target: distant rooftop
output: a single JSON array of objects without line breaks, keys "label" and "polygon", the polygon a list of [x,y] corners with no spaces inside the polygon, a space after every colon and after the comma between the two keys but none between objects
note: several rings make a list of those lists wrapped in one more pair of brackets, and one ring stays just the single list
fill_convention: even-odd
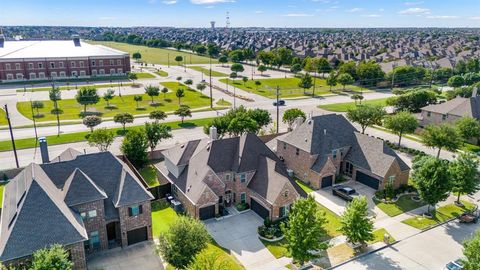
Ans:
[{"label": "distant rooftop", "polygon": [[115,56],[128,55],[128,53],[124,52],[101,45],[95,45],[89,44],[83,41],[65,40],[50,40],[46,41],[5,41],[2,48],[0,45],[0,60],[9,59],[34,58],[54,58],[77,57]]}]

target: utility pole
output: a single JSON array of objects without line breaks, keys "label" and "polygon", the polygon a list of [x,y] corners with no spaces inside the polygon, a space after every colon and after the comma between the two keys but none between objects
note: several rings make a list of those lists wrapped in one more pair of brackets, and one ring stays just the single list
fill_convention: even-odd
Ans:
[{"label": "utility pole", "polygon": [[33,122],[34,130],[36,141],[38,140],[37,130],[36,126],[36,122],[34,112],[32,101],[30,100],[31,105],[31,109]]},{"label": "utility pole", "polygon": [[16,167],[19,168],[19,163],[16,149],[15,142],[13,134],[13,132],[9,115],[8,108],[7,104],[5,104],[4,109],[5,107],[6,117],[8,122],[9,128],[12,144],[13,149],[16,163]]},{"label": "utility pole", "polygon": [[210,92],[210,106],[212,110],[213,108],[213,104],[212,87],[212,66],[211,57],[210,59],[210,63],[209,76]]},{"label": "utility pole", "polygon": [[393,67],[392,72],[393,70],[392,75],[391,90],[393,91],[394,86],[395,74],[395,69],[397,65],[396,62],[393,62],[392,67]]},{"label": "utility pole", "polygon": [[276,109],[277,113],[276,117],[277,119],[276,118],[277,123],[276,132],[278,135],[279,131],[279,92],[280,88],[277,84],[276,91]]}]

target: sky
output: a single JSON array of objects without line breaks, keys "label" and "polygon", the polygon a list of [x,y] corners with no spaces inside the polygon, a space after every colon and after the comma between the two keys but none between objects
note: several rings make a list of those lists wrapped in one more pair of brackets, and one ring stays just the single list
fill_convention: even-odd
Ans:
[{"label": "sky", "polygon": [[480,27],[480,0],[304,0],[74,0],[0,0],[0,25],[109,26],[161,26],[184,27],[210,27],[210,21],[216,21],[217,27],[226,27],[226,12],[230,13],[230,27],[342,27]]}]

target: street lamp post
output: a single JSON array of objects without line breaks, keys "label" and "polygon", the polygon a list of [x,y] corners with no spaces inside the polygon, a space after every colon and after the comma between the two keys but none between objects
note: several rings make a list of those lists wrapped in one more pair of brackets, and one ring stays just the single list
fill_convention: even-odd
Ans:
[{"label": "street lamp post", "polygon": [[212,88],[212,68],[211,57],[210,59],[210,63],[209,76],[210,92],[210,105],[211,109],[213,109],[213,105]]}]

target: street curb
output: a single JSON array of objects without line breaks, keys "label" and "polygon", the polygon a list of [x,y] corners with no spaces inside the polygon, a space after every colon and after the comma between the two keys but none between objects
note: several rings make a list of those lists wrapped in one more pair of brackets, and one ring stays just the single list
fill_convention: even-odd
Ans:
[{"label": "street curb", "polygon": [[327,268],[327,270],[331,269],[335,269],[350,262],[361,258],[376,252],[384,249],[398,243],[402,241],[403,240],[398,240],[394,242],[386,245],[384,246],[359,255],[351,258],[350,259],[339,264],[331,267]]}]

